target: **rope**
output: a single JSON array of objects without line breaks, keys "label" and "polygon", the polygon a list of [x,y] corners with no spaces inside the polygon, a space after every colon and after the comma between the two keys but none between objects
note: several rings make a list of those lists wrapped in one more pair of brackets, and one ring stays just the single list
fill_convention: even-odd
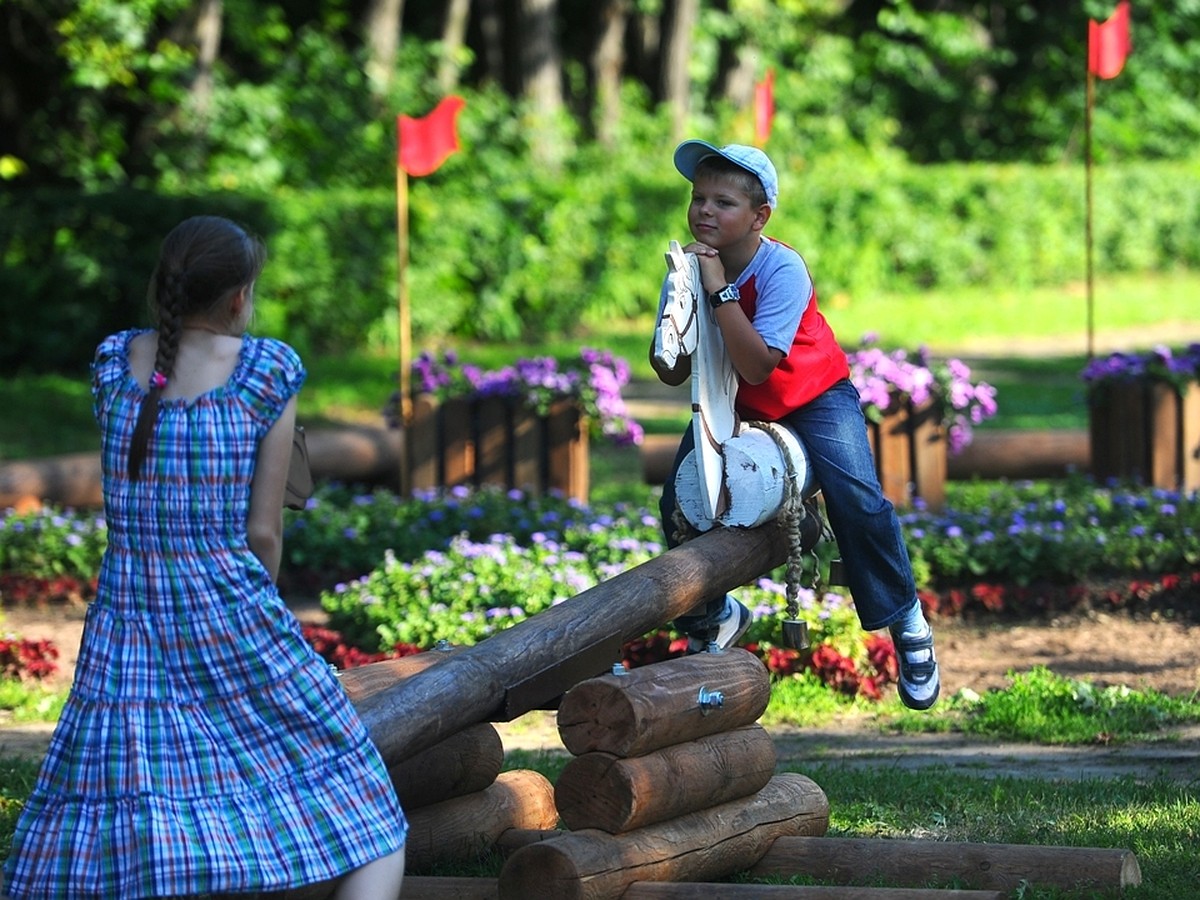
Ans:
[{"label": "rope", "polygon": [[[816,512],[814,499],[807,501],[803,498],[792,455],[778,425],[770,422],[747,422],[748,426],[764,431],[776,445],[787,467],[782,508],[777,517],[782,520],[788,540],[789,549],[785,572],[787,618],[794,620],[799,618],[799,593],[804,574],[804,545],[802,524],[809,515],[816,515],[821,525],[823,539],[833,539],[828,525]],[[676,498],[671,518],[672,528],[672,541],[678,545],[690,540],[700,533],[688,522]],[[812,548],[813,574],[810,587],[814,594],[819,594],[822,586],[819,559],[816,550],[817,541]],[[815,506],[810,514],[809,502]]]},{"label": "rope", "polygon": [[[787,614],[789,619],[796,620],[799,616],[799,592],[803,575],[803,560],[804,550],[801,524],[808,515],[800,489],[792,455],[779,430],[780,426],[767,422],[748,422],[749,426],[763,431],[773,440],[786,464],[787,472],[784,488],[784,499],[779,516],[784,524],[789,543],[789,550],[785,573]],[[820,587],[820,571],[814,548],[814,575],[812,583],[812,592],[817,593]]]}]

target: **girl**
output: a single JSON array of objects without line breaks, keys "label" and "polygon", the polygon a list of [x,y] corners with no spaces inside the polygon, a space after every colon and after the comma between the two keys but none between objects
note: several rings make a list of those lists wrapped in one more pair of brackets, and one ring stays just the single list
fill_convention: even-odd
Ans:
[{"label": "girl", "polygon": [[11,898],[140,898],[272,891],[344,877],[334,896],[370,900],[399,897],[407,827],[382,761],[331,670],[310,648],[274,586],[281,558],[282,507],[298,392],[306,373],[295,351],[281,342],[244,335],[253,307],[253,285],[266,259],[263,246],[232,221],[208,216],[187,219],[167,235],[148,291],[158,330],[128,330],[101,342],[93,364],[94,409],[100,429],[108,542],[95,599],[88,612],[72,690],[15,835],[5,872]]}]

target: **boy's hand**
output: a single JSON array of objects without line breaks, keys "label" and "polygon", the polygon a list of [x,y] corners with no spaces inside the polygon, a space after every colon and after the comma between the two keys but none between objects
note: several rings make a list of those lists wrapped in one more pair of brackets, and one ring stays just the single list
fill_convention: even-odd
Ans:
[{"label": "boy's hand", "polygon": [[698,241],[694,241],[683,247],[684,253],[693,253],[696,257],[700,267],[702,283],[706,292],[710,293],[721,289],[728,283],[725,272],[725,268],[718,251],[713,247]]}]

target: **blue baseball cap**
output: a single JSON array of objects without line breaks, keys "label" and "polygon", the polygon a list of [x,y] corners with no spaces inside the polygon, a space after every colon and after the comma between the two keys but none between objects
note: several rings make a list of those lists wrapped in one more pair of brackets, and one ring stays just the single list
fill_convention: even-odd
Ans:
[{"label": "blue baseball cap", "polygon": [[774,210],[778,199],[778,179],[775,167],[763,151],[751,146],[732,144],[719,148],[702,140],[689,140],[679,144],[674,153],[674,165],[681,174],[690,181],[694,181],[694,173],[700,161],[709,156],[719,156],[750,172],[758,178],[764,190],[769,206]]}]

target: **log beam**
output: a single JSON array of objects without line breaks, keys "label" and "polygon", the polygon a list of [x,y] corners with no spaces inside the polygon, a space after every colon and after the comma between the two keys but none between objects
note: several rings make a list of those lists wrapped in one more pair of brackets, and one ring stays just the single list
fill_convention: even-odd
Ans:
[{"label": "log beam", "polygon": [[639,882],[630,886],[621,896],[621,900],[712,900],[717,897],[733,900],[740,898],[747,900],[1007,900],[1009,893],[1000,891],[947,890],[831,886],[797,886],[739,883],[697,883]]},{"label": "log beam", "polygon": [[[529,770],[517,770],[502,773],[493,784],[482,791],[405,812],[410,826],[406,846],[406,868],[419,871],[434,865],[471,861],[494,848],[501,834],[510,829],[536,830],[553,828],[559,820],[553,797],[553,786],[543,774]],[[409,896],[407,884],[404,892]]]},{"label": "log beam", "polygon": [[503,767],[504,752],[502,740],[494,725],[486,722],[468,727],[420,753],[389,768],[388,772],[403,809],[407,811],[484,790],[496,780]]},{"label": "log beam", "polygon": [[615,634],[623,642],[642,635],[687,612],[708,597],[734,589],[787,561],[788,538],[776,521],[753,529],[717,528],[494,635],[479,644],[453,652],[440,662],[356,703],[360,715],[387,763],[394,764],[473,724],[491,719],[504,705],[508,689]]},{"label": "log beam", "polygon": [[412,876],[406,875],[403,880],[402,893],[405,898],[420,898],[420,900],[498,900],[498,882],[497,878],[477,877],[452,877]]},{"label": "log beam", "polygon": [[[760,659],[742,648],[734,648],[722,653],[701,653],[660,662],[619,675],[609,674],[584,681],[567,692],[560,705],[557,718],[559,735],[568,751],[575,755],[598,751],[621,757],[636,757],[669,746],[757,722],[770,701],[770,675]],[[720,696],[719,707],[701,707],[699,688]]]},{"label": "log beam", "polygon": [[1073,890],[1085,889],[1116,890],[1141,884],[1141,873],[1135,854],[1128,850],[984,843],[838,838],[813,839],[802,837],[781,837],[749,872],[754,877],[805,875],[815,879],[846,883],[880,878],[900,884],[923,885],[932,881],[955,881],[969,888],[1014,891],[1024,882]]},{"label": "log beam", "polygon": [[620,835],[610,835],[595,829],[564,833],[562,837],[529,844],[514,852],[505,863],[499,878],[500,897],[515,900],[617,900],[630,885],[640,881],[705,881],[723,878],[750,867],[783,835],[822,835],[828,829],[829,805],[823,790],[803,775],[790,773],[774,776],[765,788],[754,795]]},{"label": "log beam", "polygon": [[754,794],[765,786],[773,776],[777,760],[773,740],[761,725],[752,725],[670,746],[643,756],[623,760],[609,753],[587,753],[570,761],[555,782],[555,802],[564,825],[571,830],[596,828],[614,835]]}]

